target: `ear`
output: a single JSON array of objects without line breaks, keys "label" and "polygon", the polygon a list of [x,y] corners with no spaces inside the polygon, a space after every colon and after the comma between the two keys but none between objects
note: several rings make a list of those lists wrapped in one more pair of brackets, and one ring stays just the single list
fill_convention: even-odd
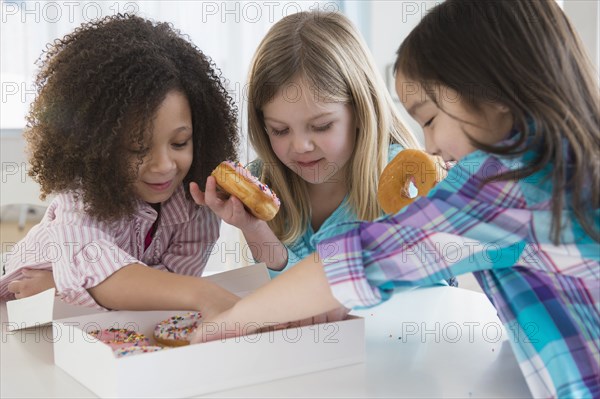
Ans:
[{"label": "ear", "polygon": [[496,102],[492,104],[495,109],[501,113],[509,113],[510,111],[509,107],[502,103]]}]

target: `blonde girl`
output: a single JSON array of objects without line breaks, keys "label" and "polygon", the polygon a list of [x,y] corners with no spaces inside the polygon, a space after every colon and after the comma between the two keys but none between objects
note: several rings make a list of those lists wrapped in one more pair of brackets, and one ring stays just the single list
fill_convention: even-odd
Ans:
[{"label": "blonde girl", "polygon": [[403,148],[417,148],[418,144],[411,133],[404,127],[393,102],[365,44],[356,29],[347,18],[338,13],[305,12],[285,17],[272,27],[257,49],[249,74],[248,123],[250,141],[259,158],[249,168],[278,194],[282,205],[276,217],[268,223],[256,219],[246,212],[238,199],[221,200],[216,195],[212,178],[208,179],[206,196],[192,189],[199,203],[205,203],[226,221],[242,230],[256,260],[265,262],[270,269],[281,272],[314,251],[318,242],[347,228],[338,223],[360,220],[372,220],[383,214],[375,198],[379,175],[390,159]]}]

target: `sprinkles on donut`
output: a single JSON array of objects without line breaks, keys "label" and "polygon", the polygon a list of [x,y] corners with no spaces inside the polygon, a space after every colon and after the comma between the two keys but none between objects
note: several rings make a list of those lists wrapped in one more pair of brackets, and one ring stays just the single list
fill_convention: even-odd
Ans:
[{"label": "sprinkles on donut", "polygon": [[184,315],[176,315],[159,323],[155,328],[154,333],[154,337],[158,344],[166,346],[182,346],[189,345],[192,333],[201,322],[201,313],[197,312],[190,312]]},{"label": "sprinkles on donut", "polygon": [[256,217],[262,220],[267,221],[273,219],[279,210],[280,205],[280,201],[276,194],[266,185],[261,182],[247,169],[239,162],[228,161],[224,161],[215,168],[211,174],[215,179],[220,188],[232,195],[240,199],[249,211]]}]

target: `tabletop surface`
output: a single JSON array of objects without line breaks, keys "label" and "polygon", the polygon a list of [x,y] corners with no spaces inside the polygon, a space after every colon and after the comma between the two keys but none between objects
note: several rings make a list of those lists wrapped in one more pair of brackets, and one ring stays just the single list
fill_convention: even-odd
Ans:
[{"label": "tabletop surface", "polygon": [[[510,346],[509,339],[493,307],[483,294],[458,288],[439,287],[412,290],[397,294],[384,304],[370,309],[355,311],[351,313],[365,318],[366,361],[362,363],[213,393],[208,397],[455,397],[531,397]],[[33,397],[96,397],[93,393],[53,364],[52,330],[50,326],[11,332],[7,331],[6,302],[0,304],[2,331],[0,343],[0,398]]]}]

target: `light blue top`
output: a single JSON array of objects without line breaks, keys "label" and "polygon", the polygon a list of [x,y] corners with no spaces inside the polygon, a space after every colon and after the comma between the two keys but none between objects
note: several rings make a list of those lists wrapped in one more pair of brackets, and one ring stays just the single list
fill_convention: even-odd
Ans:
[{"label": "light blue top", "polygon": [[[343,233],[352,228],[352,224],[344,223],[360,220],[350,206],[348,199],[347,195],[336,209],[323,223],[315,233],[309,220],[307,223],[307,228],[304,234],[295,242],[289,245],[285,245],[288,253],[288,261],[286,266],[279,271],[268,270],[272,279],[278,275],[293,266],[301,260],[317,250],[317,244],[324,240]],[[403,148],[400,144],[391,144],[389,149],[388,158],[388,162],[392,160]],[[260,174],[258,170],[260,166],[259,162],[254,162],[247,166],[251,172],[256,175]]]}]

